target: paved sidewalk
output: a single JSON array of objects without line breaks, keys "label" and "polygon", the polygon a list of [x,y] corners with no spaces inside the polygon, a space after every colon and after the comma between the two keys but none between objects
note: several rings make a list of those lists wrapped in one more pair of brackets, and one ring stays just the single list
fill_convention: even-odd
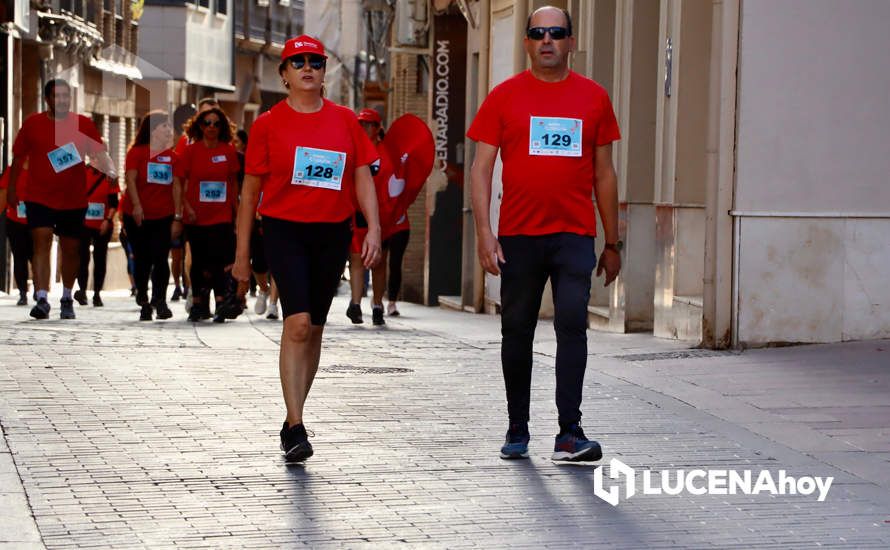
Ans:
[{"label": "paved sidewalk", "polygon": [[169,322],[140,323],[131,298],[109,294],[104,309],[78,308],[76,322],[59,322],[56,299],[50,321],[35,322],[7,296],[0,299],[0,504],[0,546],[21,547],[392,547],[564,547],[655,548],[844,546],[854,548],[890,548],[890,341],[721,353],[685,349],[683,344],[640,335],[590,334],[590,365],[585,386],[585,430],[602,442],[606,456],[638,468],[787,470],[790,475],[835,476],[826,502],[804,495],[637,495],[613,507],[593,494],[594,467],[557,466],[549,461],[555,427],[552,326],[543,321],[539,327],[533,391],[531,461],[507,462],[496,457],[506,426],[499,360],[498,318],[402,304],[400,318],[388,318],[385,328],[355,326],[344,317],[346,298],[336,299],[327,329],[321,369],[308,403],[307,419],[316,453],[305,466],[285,467],[276,446],[283,415],[277,371],[277,346],[281,325],[250,314],[226,325],[189,325],[180,305]]}]

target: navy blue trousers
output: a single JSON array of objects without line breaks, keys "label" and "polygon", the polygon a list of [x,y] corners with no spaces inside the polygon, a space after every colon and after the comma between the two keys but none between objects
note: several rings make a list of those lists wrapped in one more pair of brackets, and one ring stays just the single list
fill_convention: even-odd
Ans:
[{"label": "navy blue trousers", "polygon": [[581,421],[582,390],[587,358],[587,323],[592,271],[597,263],[593,237],[569,233],[559,233],[542,236],[504,236],[499,239],[507,263],[500,264],[501,274],[502,367],[505,383],[510,423],[528,422],[532,368],[533,341],[543,293],[548,277],[551,283],[555,313],[554,326],[557,339],[557,349],[555,365],[556,379],[556,402],[561,426]]}]

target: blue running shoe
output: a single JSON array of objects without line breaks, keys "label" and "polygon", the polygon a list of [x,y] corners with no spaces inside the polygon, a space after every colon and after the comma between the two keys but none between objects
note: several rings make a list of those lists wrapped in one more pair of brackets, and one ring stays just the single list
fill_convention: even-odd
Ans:
[{"label": "blue running shoe", "polygon": [[528,443],[530,438],[528,430],[527,424],[523,423],[513,423],[510,427],[506,435],[506,440],[500,451],[500,457],[503,459],[513,459],[528,458]]},{"label": "blue running shoe", "polygon": [[577,462],[596,461],[602,458],[602,451],[598,442],[587,439],[581,427],[578,423],[574,423],[566,428],[556,437],[555,442],[554,452],[552,456],[552,460],[566,462]]}]

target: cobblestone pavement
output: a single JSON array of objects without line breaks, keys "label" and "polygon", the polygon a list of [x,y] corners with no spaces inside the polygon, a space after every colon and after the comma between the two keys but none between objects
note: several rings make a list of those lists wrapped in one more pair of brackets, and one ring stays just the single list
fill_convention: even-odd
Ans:
[{"label": "cobblestone pavement", "polygon": [[[386,547],[512,547],[719,548],[844,546],[865,549],[890,547],[890,489],[661,391],[642,380],[640,354],[677,352],[684,346],[647,337],[591,334],[591,365],[585,385],[585,430],[602,442],[607,460],[614,457],[637,469],[703,468],[787,470],[789,474],[836,477],[825,503],[810,495],[637,495],[613,507],[593,494],[594,468],[550,463],[555,426],[552,328],[541,323],[533,384],[531,461],[501,461],[497,453],[506,427],[496,318],[404,305],[401,318],[388,318],[386,328],[348,325],[343,297],[335,301],[326,335],[322,366],[309,400],[306,421],[316,453],[305,466],[284,466],[277,447],[283,412],[277,370],[277,345],[281,324],[249,315],[224,325],[189,325],[180,306],[170,322],[141,323],[129,297],[108,295],[105,309],[79,308],[76,322],[59,322],[56,299],[50,321],[35,322],[7,296],[0,299],[0,419],[7,448],[0,444],[0,500],[8,518],[0,520],[0,539],[13,547]],[[674,360],[694,365],[714,359],[694,350]]]}]

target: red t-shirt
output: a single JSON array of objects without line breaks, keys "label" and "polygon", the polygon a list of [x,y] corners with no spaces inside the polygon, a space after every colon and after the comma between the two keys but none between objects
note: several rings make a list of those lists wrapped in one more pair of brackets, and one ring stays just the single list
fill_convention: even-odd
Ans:
[{"label": "red t-shirt", "polygon": [[253,123],[246,155],[245,174],[267,177],[263,187],[263,200],[259,210],[260,215],[298,222],[338,222],[348,219],[355,211],[355,190],[354,175],[356,167],[369,165],[378,157],[375,148],[358,123],[356,116],[351,110],[325,99],[321,110],[315,113],[300,113],[293,110],[284,99]]},{"label": "red t-shirt", "polygon": [[493,89],[482,104],[467,134],[470,139],[499,147],[503,166],[503,193],[499,221],[499,235],[540,235],[565,232],[587,235],[596,235],[596,218],[592,199],[595,180],[595,149],[621,138],[611,103],[605,90],[595,82],[572,71],[564,81],[552,83],[539,80],[528,70],[507,80]]},{"label": "red t-shirt", "polygon": [[186,218],[186,224],[204,226],[233,222],[238,190],[236,178],[240,165],[237,153],[231,144],[221,143],[211,149],[207,148],[203,140],[188,145],[176,167],[176,174],[183,181],[185,199],[198,216],[196,222],[191,222]]},{"label": "red t-shirt", "polygon": [[86,117],[73,113],[60,120],[52,118],[45,112],[28,116],[20,129],[13,145],[13,156],[20,158],[28,157],[30,161],[29,171],[32,182],[22,200],[38,203],[56,210],[66,210],[82,208],[87,205],[84,156],[97,154],[106,150],[101,137],[92,121]]},{"label": "red t-shirt", "polygon": [[[24,201],[21,197],[25,196],[28,183],[28,170],[22,168],[16,183],[16,193],[18,200],[18,204],[12,204],[8,202],[9,196],[7,195],[6,215],[8,220],[22,224],[26,224],[27,220],[26,209]],[[11,171],[7,168],[0,178],[0,189],[8,189],[9,178]],[[26,214],[21,217],[20,214]]]},{"label": "red t-shirt", "polygon": [[[149,144],[132,146],[126,155],[125,166],[125,171],[136,171],[136,189],[145,219],[153,220],[160,219],[174,215],[173,185],[173,179],[178,161],[176,154],[169,148],[162,151],[151,153]],[[120,208],[126,214],[132,216],[133,212],[133,206],[128,193],[125,191]]]},{"label": "red t-shirt", "polygon": [[182,134],[175,145],[174,151],[177,155],[182,156],[185,152],[185,150],[189,144],[189,139],[186,134]]},{"label": "red t-shirt", "polygon": [[88,197],[88,204],[84,220],[84,226],[94,229],[100,229],[103,221],[108,218],[108,214],[110,207],[109,200],[110,196],[116,196],[119,192],[119,187],[116,180],[110,180],[101,172],[92,166],[88,166],[86,170],[88,191],[92,190]]}]

